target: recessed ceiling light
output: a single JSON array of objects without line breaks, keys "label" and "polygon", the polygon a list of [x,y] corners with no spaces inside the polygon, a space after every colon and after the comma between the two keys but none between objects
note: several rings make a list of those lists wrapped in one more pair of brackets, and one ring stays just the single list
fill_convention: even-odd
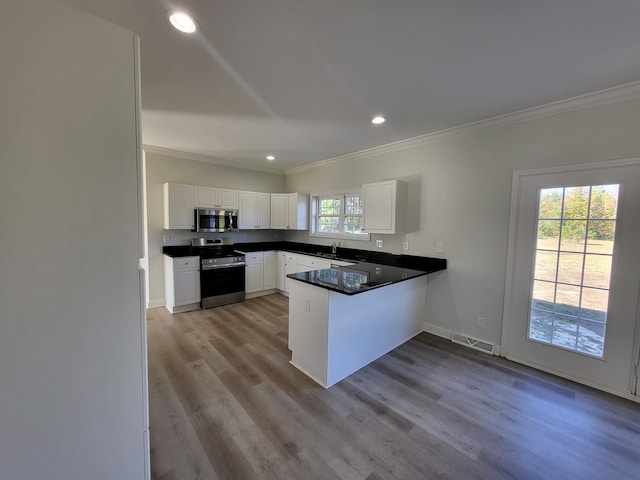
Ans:
[{"label": "recessed ceiling light", "polygon": [[192,33],[196,32],[197,28],[197,24],[194,18],[184,12],[176,11],[169,14],[169,20],[172,26],[178,30],[184,33]]},{"label": "recessed ceiling light", "polygon": [[374,124],[381,124],[385,122],[386,120],[386,118],[385,117],[381,115],[377,115],[370,121]]},{"label": "recessed ceiling light", "polygon": [[265,158],[270,161],[271,161],[275,160],[275,156],[273,155],[269,155]]}]

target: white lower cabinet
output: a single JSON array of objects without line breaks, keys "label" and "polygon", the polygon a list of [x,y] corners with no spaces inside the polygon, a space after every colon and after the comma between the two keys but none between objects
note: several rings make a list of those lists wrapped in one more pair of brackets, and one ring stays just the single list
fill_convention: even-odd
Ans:
[{"label": "white lower cabinet", "polygon": [[171,257],[164,255],[165,299],[166,308],[172,313],[178,313],[198,309],[200,308],[200,259],[198,256],[182,257]]},{"label": "white lower cabinet", "polygon": [[248,294],[263,290],[263,252],[253,252],[245,254],[246,267],[246,277],[245,275],[246,282],[245,293]]},{"label": "white lower cabinet", "polygon": [[287,252],[285,255],[285,264],[284,287],[284,292],[287,293],[289,292],[289,280],[286,275],[298,272],[297,254]]},{"label": "white lower cabinet", "polygon": [[264,290],[271,290],[276,288],[277,253],[274,251],[264,251],[263,266],[263,272]]},{"label": "white lower cabinet", "polygon": [[283,292],[285,289],[285,274],[286,256],[285,252],[277,252],[276,265],[276,288]]},{"label": "white lower cabinet", "polygon": [[246,283],[245,292],[249,298],[266,294],[271,293],[276,287],[277,256],[275,251],[267,251],[263,252],[251,252],[245,254],[246,267]]}]

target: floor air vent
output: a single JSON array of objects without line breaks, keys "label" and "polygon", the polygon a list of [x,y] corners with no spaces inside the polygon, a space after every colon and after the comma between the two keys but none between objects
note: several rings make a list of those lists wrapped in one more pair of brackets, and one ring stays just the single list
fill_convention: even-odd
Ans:
[{"label": "floor air vent", "polygon": [[451,340],[453,342],[459,344],[482,351],[486,353],[493,354],[494,352],[494,345],[490,343],[476,339],[457,333],[453,333]]}]

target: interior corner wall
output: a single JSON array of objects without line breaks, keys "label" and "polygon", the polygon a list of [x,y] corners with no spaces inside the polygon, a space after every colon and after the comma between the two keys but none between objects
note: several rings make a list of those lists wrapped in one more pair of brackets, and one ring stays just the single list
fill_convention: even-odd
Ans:
[{"label": "interior corner wall", "polygon": [[148,456],[145,383],[146,361],[139,264],[138,160],[136,42],[134,34],[60,2],[49,0],[3,0],[0,21],[0,188],[0,420],[0,478],[13,480],[36,479],[63,480],[80,479],[143,480],[148,473]]},{"label": "interior corner wall", "polygon": [[[409,254],[434,257],[443,256],[448,260],[448,270],[430,275],[424,322],[434,331],[462,333],[500,345],[501,340],[512,174],[518,170],[595,162],[640,156],[640,98],[561,113],[509,125],[450,137],[391,152],[361,156],[328,165],[313,167],[286,177],[286,191],[313,192],[356,188],[365,183],[397,178],[409,182],[409,233],[405,235],[372,235],[371,242],[351,242],[353,248],[375,249],[375,239],[384,239],[384,251],[402,254],[402,241],[409,241]],[[291,240],[314,243],[305,232],[290,232],[286,237]],[[486,318],[486,328],[479,328],[476,323],[479,316]],[[443,243],[444,255],[436,254],[436,243]]]},{"label": "interior corner wall", "polygon": [[[162,249],[164,245],[177,245],[188,244],[194,236],[210,237],[231,236],[236,243],[243,242],[268,241],[282,239],[282,234],[271,230],[247,231],[229,234],[197,233],[185,230],[163,230],[163,182],[175,183],[271,193],[284,192],[284,175],[254,171],[198,161],[171,155],[146,152],[147,223],[148,239],[147,252],[148,270],[149,308],[164,305],[164,278]],[[166,235],[169,241],[164,241]]]}]

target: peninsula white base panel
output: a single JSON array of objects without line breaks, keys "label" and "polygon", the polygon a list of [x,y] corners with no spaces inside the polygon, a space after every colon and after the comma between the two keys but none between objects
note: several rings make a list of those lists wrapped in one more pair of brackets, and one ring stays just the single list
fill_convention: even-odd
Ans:
[{"label": "peninsula white base panel", "polygon": [[412,338],[423,330],[427,282],[427,277],[423,276],[354,295],[345,295],[295,280],[290,280],[289,311],[289,348],[292,352],[291,364],[325,388],[331,386]]}]

